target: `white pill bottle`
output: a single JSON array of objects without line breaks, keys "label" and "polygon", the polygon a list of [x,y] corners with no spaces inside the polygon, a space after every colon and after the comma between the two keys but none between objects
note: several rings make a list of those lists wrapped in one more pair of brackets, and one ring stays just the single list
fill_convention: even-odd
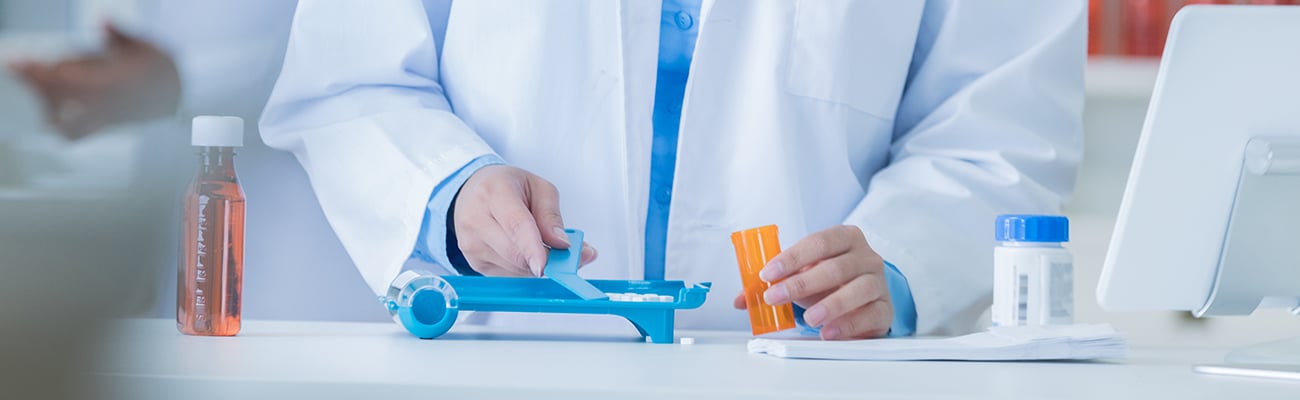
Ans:
[{"label": "white pill bottle", "polygon": [[1057,325],[1073,324],[1073,256],[1062,244],[1068,241],[1068,220],[1065,216],[1012,214],[998,216],[996,220],[995,236],[998,243],[994,251],[994,293],[991,314],[993,326]]}]

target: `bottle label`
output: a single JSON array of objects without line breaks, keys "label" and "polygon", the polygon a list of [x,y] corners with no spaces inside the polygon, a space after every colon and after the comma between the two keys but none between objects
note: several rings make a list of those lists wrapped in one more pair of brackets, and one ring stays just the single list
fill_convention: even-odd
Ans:
[{"label": "bottle label", "polygon": [[1049,322],[1053,324],[1071,324],[1073,320],[1073,269],[1071,263],[1051,262],[1048,287],[1049,294],[1047,298],[1049,310]]},{"label": "bottle label", "polygon": [[1000,249],[995,252],[993,303],[991,313],[993,326],[1007,326],[1073,324],[1073,268],[1070,253],[1059,251],[1024,251],[1020,249]]},{"label": "bottle label", "polygon": [[200,211],[197,215],[196,254],[194,273],[194,317],[193,328],[197,331],[203,332],[211,329],[211,322],[208,318],[207,297],[203,289],[208,279],[209,248],[213,238],[211,236],[215,233],[209,226],[214,207],[210,207],[210,199],[206,196],[198,196],[198,206]]}]

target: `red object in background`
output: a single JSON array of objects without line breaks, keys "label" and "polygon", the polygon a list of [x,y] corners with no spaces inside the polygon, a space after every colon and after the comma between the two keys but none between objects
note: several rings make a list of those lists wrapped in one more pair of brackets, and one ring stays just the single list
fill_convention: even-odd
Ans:
[{"label": "red object in background", "polygon": [[1089,55],[1102,54],[1103,21],[1104,17],[1103,4],[1103,0],[1090,0],[1088,12],[1088,39],[1087,51]]},{"label": "red object in background", "polygon": [[1089,0],[1088,17],[1088,55],[1117,55],[1139,57],[1159,57],[1162,53],[1171,23],[1178,10],[1188,5],[1300,5],[1300,0]]},{"label": "red object in background", "polygon": [[1124,33],[1122,47],[1122,53],[1126,55],[1137,56],[1157,57],[1161,55],[1167,34],[1169,20],[1171,16],[1168,2],[1164,0],[1123,0],[1121,11],[1121,23]]}]

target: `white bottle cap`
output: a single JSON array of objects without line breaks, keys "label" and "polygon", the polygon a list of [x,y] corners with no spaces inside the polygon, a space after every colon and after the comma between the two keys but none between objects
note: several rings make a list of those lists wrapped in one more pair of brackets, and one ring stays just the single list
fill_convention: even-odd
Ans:
[{"label": "white bottle cap", "polygon": [[197,116],[192,119],[192,145],[210,147],[243,147],[244,122],[242,118],[231,116]]}]

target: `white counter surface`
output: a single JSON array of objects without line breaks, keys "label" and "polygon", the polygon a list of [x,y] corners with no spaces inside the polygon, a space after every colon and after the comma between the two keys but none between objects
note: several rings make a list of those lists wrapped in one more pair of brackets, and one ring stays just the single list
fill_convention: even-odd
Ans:
[{"label": "white counter surface", "polygon": [[119,324],[97,376],[107,381],[107,394],[121,398],[251,399],[270,398],[358,398],[379,399],[444,398],[612,399],[753,398],[1066,399],[1181,398],[1300,398],[1300,382],[1279,381],[1199,375],[1190,370],[1194,364],[1220,362],[1228,349],[1136,345],[1130,359],[1104,362],[855,362],[781,359],[746,353],[744,332],[678,332],[678,337],[694,337],[695,345],[644,343],[634,337],[492,331],[463,325],[438,340],[420,340],[406,334],[396,324],[246,321],[241,335],[231,338],[189,337],[177,334],[172,320],[127,320]]}]

